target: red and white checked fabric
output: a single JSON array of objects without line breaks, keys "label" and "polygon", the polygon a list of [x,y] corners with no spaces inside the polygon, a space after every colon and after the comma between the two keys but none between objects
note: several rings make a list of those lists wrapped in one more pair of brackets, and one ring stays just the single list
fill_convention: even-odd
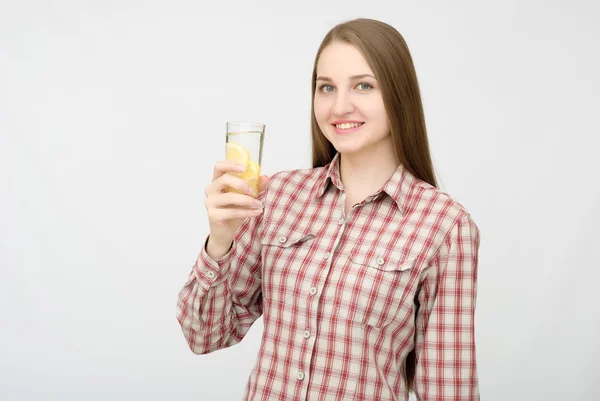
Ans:
[{"label": "red and white checked fabric", "polygon": [[408,400],[405,367],[406,356],[414,347],[416,354],[415,392],[419,401],[479,400],[474,333],[474,321],[479,241],[479,230],[469,213],[448,195],[414,176],[401,165],[381,189],[344,214],[345,192],[339,178],[339,153],[329,165],[319,168],[277,173],[271,177],[267,191],[260,196],[264,204],[264,214],[246,220],[237,233],[231,251],[215,261],[202,250],[178,298],[177,317],[191,350],[198,354],[210,353],[239,343],[257,318],[264,316],[264,331],[258,357],[245,389],[244,400]]}]

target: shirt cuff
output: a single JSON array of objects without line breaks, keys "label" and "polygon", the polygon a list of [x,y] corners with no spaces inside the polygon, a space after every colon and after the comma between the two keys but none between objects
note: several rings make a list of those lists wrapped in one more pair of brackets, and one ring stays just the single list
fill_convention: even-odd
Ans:
[{"label": "shirt cuff", "polygon": [[209,237],[207,236],[199,257],[195,267],[195,274],[198,280],[203,283],[208,287],[212,286],[225,272],[224,271],[229,264],[232,255],[232,251],[234,247],[234,242],[225,255],[215,259],[211,258],[206,251],[206,247]]}]

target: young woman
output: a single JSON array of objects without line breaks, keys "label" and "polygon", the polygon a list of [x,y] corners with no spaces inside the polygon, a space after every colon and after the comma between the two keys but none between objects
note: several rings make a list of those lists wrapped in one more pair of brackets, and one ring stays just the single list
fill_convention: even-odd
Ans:
[{"label": "young woman", "polygon": [[179,296],[177,318],[192,351],[198,354],[209,353],[239,343],[257,318],[264,316],[264,331],[259,354],[245,390],[244,400],[407,400],[410,388],[420,400],[479,400],[474,337],[474,320],[479,241],[479,230],[469,213],[456,201],[437,188],[430,155],[418,83],[409,50],[401,35],[391,26],[375,20],[358,19],[335,26],[326,36],[318,51],[313,72],[312,134],[313,168],[283,172],[261,178],[259,197],[223,192],[229,186],[252,194],[245,182],[225,172],[236,170],[232,162],[216,162],[213,182],[206,189],[210,234]]}]

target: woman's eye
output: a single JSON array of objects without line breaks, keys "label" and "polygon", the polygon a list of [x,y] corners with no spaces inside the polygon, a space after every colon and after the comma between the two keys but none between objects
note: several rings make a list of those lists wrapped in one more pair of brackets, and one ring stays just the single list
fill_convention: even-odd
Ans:
[{"label": "woman's eye", "polygon": [[358,86],[359,89],[363,91],[373,88],[371,87],[373,86],[367,83],[360,83]]},{"label": "woman's eye", "polygon": [[330,85],[322,85],[320,89],[321,89],[322,92],[332,92],[334,88]]}]

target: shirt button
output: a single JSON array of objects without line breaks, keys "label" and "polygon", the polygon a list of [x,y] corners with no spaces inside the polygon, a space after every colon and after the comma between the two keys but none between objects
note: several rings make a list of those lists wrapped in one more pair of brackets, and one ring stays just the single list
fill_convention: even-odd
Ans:
[{"label": "shirt button", "polygon": [[331,254],[327,252],[328,253],[323,254],[323,257],[324,259],[328,259],[331,255]]},{"label": "shirt button", "polygon": [[310,294],[313,295],[315,295],[317,293],[317,289],[316,287],[312,287],[310,290]]},{"label": "shirt button", "polygon": [[377,258],[376,263],[381,266],[382,265],[385,263],[384,259],[380,257],[381,258]]},{"label": "shirt button", "polygon": [[212,271],[208,271],[208,274],[207,272],[208,277],[212,279],[213,278],[215,277],[215,273]]},{"label": "shirt button", "polygon": [[307,329],[304,333],[304,338],[308,339],[310,337],[310,333]]},{"label": "shirt button", "polygon": [[345,219],[344,218],[340,218],[339,222],[338,220],[338,225],[343,225],[345,223]]},{"label": "shirt button", "polygon": [[297,379],[299,380],[303,380],[304,378],[305,377],[303,372],[301,371],[300,370],[297,374]]},{"label": "shirt button", "polygon": [[285,236],[282,236],[277,240],[281,243],[285,243],[287,239]]}]

